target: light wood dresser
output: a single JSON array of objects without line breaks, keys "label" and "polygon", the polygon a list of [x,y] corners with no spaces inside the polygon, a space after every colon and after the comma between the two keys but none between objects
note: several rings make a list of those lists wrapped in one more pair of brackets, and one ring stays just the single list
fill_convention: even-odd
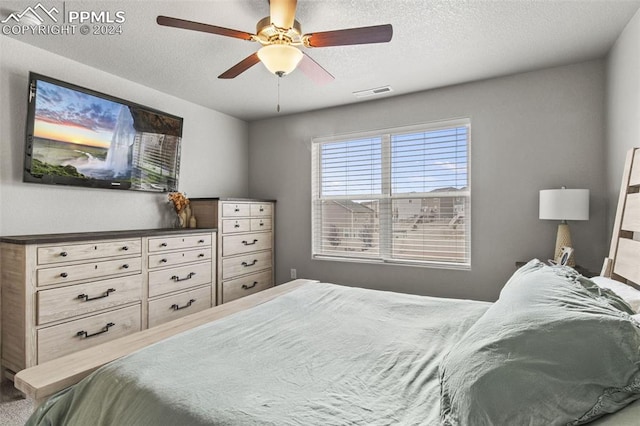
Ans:
[{"label": "light wood dresser", "polygon": [[151,327],[173,319],[211,307],[215,291],[215,256],[216,250],[215,235],[211,233],[189,235],[147,237],[148,261],[148,326]]},{"label": "light wood dresser", "polygon": [[0,254],[2,298],[2,367],[8,377],[19,370],[147,328],[210,307],[215,297],[216,245],[216,229],[160,229],[146,230],[37,235],[10,237],[0,237]]},{"label": "light wood dresser", "polygon": [[275,200],[266,200],[227,198],[197,198],[190,200],[192,211],[196,217],[198,226],[217,228],[220,234],[218,239],[217,304],[225,303],[269,288],[274,285],[274,236]]}]

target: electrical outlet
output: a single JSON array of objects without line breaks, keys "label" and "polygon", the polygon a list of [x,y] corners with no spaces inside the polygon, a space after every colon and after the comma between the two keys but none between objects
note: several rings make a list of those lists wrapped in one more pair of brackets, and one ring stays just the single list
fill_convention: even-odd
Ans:
[{"label": "electrical outlet", "polygon": [[296,279],[297,277],[297,273],[296,269],[291,269],[290,271],[290,275],[291,279]]}]

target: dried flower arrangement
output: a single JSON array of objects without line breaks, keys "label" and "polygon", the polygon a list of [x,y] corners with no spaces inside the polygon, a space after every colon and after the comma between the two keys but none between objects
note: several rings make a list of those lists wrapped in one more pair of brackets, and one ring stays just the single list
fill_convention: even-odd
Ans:
[{"label": "dried flower arrangement", "polygon": [[187,195],[180,192],[170,192],[168,196],[169,201],[173,203],[173,206],[177,214],[189,205],[189,199],[185,196]]},{"label": "dried flower arrangement", "polygon": [[185,228],[189,227],[192,228],[196,228],[197,224],[196,219],[192,214],[189,200],[185,194],[180,192],[173,192],[168,194],[168,198],[170,203],[172,203],[174,208],[177,215],[177,221],[174,227]]}]

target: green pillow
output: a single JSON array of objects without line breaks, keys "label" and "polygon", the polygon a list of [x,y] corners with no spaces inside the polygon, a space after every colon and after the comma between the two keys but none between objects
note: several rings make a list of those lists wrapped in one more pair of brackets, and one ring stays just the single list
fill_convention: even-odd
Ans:
[{"label": "green pillow", "polygon": [[577,281],[595,297],[604,299],[614,307],[626,313],[631,315],[635,314],[634,309],[621,297],[612,290],[601,287],[591,280],[583,276],[579,275],[576,271],[569,267],[559,267],[566,270],[563,271],[567,277]]},{"label": "green pillow", "polygon": [[500,297],[447,353],[440,367],[441,401],[441,419],[444,425],[576,425],[586,423],[605,414],[617,411],[640,397],[640,328],[630,317],[626,304],[591,288],[589,282],[567,268],[550,267],[535,259],[518,270],[503,288]]}]

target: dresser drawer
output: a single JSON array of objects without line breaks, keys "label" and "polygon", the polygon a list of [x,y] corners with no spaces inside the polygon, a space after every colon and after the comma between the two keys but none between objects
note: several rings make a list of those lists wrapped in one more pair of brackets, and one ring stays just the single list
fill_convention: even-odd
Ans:
[{"label": "dresser drawer", "polygon": [[212,293],[211,286],[207,286],[149,301],[149,328],[165,322],[198,312],[211,307],[211,301]]},{"label": "dresser drawer", "polygon": [[225,236],[222,237],[222,256],[228,256],[238,254],[242,254],[261,250],[270,249],[272,245],[272,236],[271,232],[265,232],[261,233],[256,233],[239,235]]},{"label": "dresser drawer", "polygon": [[198,234],[194,235],[186,235],[171,237],[148,238],[148,248],[149,252],[155,252],[181,249],[205,247],[211,245],[211,234]]},{"label": "dresser drawer", "polygon": [[70,262],[126,255],[132,256],[141,254],[141,239],[132,239],[134,240],[108,241],[101,241],[93,243],[72,244],[44,247],[37,248],[37,261],[39,265],[44,265],[65,262]]},{"label": "dresser drawer", "polygon": [[140,304],[112,311],[46,328],[42,328],[37,331],[37,339],[38,363],[44,362],[124,336],[140,330],[141,325],[141,309]]},{"label": "dresser drawer", "polygon": [[171,268],[149,272],[149,297],[153,297],[168,293],[182,290],[200,285],[211,283],[212,279],[212,265],[210,261],[203,263]]},{"label": "dresser drawer", "polygon": [[264,290],[273,286],[272,275],[272,270],[268,270],[262,272],[237,279],[226,281],[222,283],[222,303],[226,303],[239,298]]},{"label": "dresser drawer", "polygon": [[73,265],[68,265],[49,268],[42,268],[37,271],[37,285],[42,286],[95,279],[116,275],[131,275],[141,272],[141,257],[122,259]]},{"label": "dresser drawer", "polygon": [[211,259],[211,247],[197,250],[189,250],[176,252],[155,254],[148,257],[148,264],[150,269],[183,264],[191,262],[207,260]]},{"label": "dresser drawer", "polygon": [[251,211],[250,204],[246,203],[232,203],[226,202],[222,204],[222,217],[234,217],[249,216]]},{"label": "dresser drawer", "polygon": [[251,225],[250,227],[251,231],[262,231],[271,230],[272,228],[271,218],[260,218],[258,219],[251,219]]},{"label": "dresser drawer", "polygon": [[222,221],[222,233],[227,234],[241,232],[247,232],[251,230],[251,219],[226,219]]},{"label": "dresser drawer", "polygon": [[226,258],[222,259],[222,279],[224,280],[245,274],[252,273],[272,267],[272,251],[264,251],[244,255]]},{"label": "dresser drawer", "polygon": [[129,276],[61,287],[37,292],[37,325],[89,313],[141,300],[142,288],[141,274]]},{"label": "dresser drawer", "polygon": [[252,203],[250,208],[251,214],[252,217],[271,216],[272,214],[272,204],[268,203]]}]

